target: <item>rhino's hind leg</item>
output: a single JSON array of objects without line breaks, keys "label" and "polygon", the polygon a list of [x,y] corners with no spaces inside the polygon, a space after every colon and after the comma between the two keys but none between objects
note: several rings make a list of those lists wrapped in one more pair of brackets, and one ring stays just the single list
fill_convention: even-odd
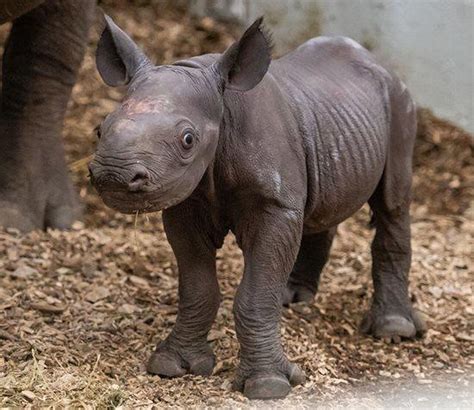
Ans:
[{"label": "rhino's hind leg", "polygon": [[291,303],[304,302],[311,302],[316,294],[318,288],[320,275],[327,261],[334,236],[336,232],[336,226],[329,230],[320,233],[305,235],[303,236],[297,259],[289,278],[287,286],[284,292],[283,303],[286,306]]},{"label": "rhino's hind leg", "polygon": [[387,161],[382,178],[369,203],[373,212],[376,232],[372,245],[372,274],[374,286],[374,294],[372,306],[362,322],[361,330],[365,333],[378,337],[398,341],[402,338],[411,338],[424,332],[425,326],[422,320],[413,310],[408,292],[408,278],[411,262],[410,214],[409,216],[413,148],[416,132],[416,116],[413,104],[405,86],[400,81],[395,81],[390,92],[391,106],[391,131]]},{"label": "rhino's hind leg", "polygon": [[93,20],[96,0],[77,1],[71,0],[49,0],[42,5],[15,20],[3,56],[3,82],[0,112],[0,226],[14,227],[24,231],[49,227],[68,228],[79,212],[79,204],[68,174],[61,141],[62,124],[70,94],[85,51],[88,30]]},{"label": "rhino's hind leg", "polygon": [[410,227],[408,205],[396,211],[390,211],[385,208],[381,199],[377,194],[370,202],[375,216],[376,233],[372,245],[372,274],[374,286],[374,295],[371,308],[364,318],[361,327],[362,332],[381,338],[388,339],[398,343],[402,338],[411,338],[423,333],[425,328],[421,319],[413,310],[408,292],[408,276],[411,260]]}]

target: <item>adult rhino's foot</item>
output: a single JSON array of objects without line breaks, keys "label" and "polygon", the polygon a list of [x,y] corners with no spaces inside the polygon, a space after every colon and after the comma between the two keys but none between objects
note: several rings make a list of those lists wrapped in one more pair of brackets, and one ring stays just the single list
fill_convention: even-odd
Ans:
[{"label": "adult rhino's foot", "polygon": [[70,184],[64,184],[62,189],[58,186],[51,189],[44,189],[47,185],[38,180],[37,185],[40,189],[27,194],[23,192],[0,192],[0,227],[17,229],[22,232],[26,232],[37,229],[45,229],[49,228],[58,229],[69,229],[75,220],[81,217],[82,209],[79,201]]},{"label": "adult rhino's foot", "polygon": [[211,375],[215,365],[215,357],[210,346],[206,344],[196,349],[187,349],[183,347],[179,347],[166,339],[158,345],[148,361],[146,369],[148,373],[158,375],[164,377],[179,377],[189,373],[190,374],[205,376]]},{"label": "adult rhino's foot", "polygon": [[71,190],[68,195],[65,194],[56,198],[55,201],[51,201],[47,204],[44,223],[44,228],[50,228],[64,230],[71,228],[73,222],[80,218],[82,216],[83,206],[78,199],[78,196]]},{"label": "adult rhino's foot", "polygon": [[315,291],[303,285],[299,285],[291,283],[288,283],[283,295],[283,305],[288,307],[291,303],[308,302],[308,303],[313,301],[315,295]]},{"label": "adult rhino's foot", "polygon": [[[69,229],[73,222],[81,216],[82,209],[77,195],[69,177],[60,138],[57,133],[41,129],[35,132],[21,124],[16,127],[10,124],[4,124],[0,115],[0,227],[18,229],[23,232],[39,229]],[[19,144],[12,144],[16,139]],[[39,143],[34,145],[37,138]]]},{"label": "adult rhino's foot", "polygon": [[370,311],[365,316],[361,324],[360,329],[362,333],[386,340],[390,342],[398,343],[403,339],[409,339],[422,336],[426,331],[427,327],[419,313],[413,310],[411,312],[409,316],[396,313],[383,313],[373,306]]},{"label": "adult rhino's foot", "polygon": [[247,398],[264,400],[284,398],[291,390],[291,386],[294,386],[305,383],[306,378],[305,374],[298,365],[285,360],[284,364],[273,369],[259,369],[257,366],[250,368],[241,365],[238,370],[236,379],[233,385],[234,390],[241,391]]},{"label": "adult rhino's foot", "polygon": [[34,218],[30,218],[30,217],[25,210],[22,210],[15,204],[3,201],[0,201],[0,226],[7,228],[14,228],[24,232],[30,231],[37,228]]},{"label": "adult rhino's foot", "polygon": [[39,229],[53,228],[58,229],[69,229],[73,222],[80,217],[82,209],[79,200],[69,176],[59,133],[48,129],[40,128],[36,129],[23,121],[7,121],[0,116],[0,227],[18,229],[23,232]]}]

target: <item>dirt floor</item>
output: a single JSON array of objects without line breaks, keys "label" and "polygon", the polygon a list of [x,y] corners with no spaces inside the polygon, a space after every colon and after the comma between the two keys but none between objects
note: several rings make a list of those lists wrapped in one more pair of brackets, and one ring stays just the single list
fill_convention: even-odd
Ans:
[{"label": "dirt floor", "polygon": [[[157,342],[169,333],[177,313],[177,275],[175,261],[162,229],[160,215],[129,217],[106,209],[88,184],[85,158],[93,152],[95,140],[93,129],[121,98],[121,91],[104,87],[94,68],[93,51],[98,35],[94,31],[78,84],[75,88],[65,129],[66,149],[73,176],[86,207],[84,222],[77,222],[71,232],[34,232],[23,236],[12,230],[0,231],[0,407],[120,407],[191,407],[254,408],[265,405],[249,401],[230,388],[237,361],[238,346],[233,325],[232,300],[242,272],[242,258],[232,236],[228,239],[217,260],[223,301],[210,337],[218,362],[213,376],[207,379],[188,376],[173,381],[147,375],[143,365]],[[421,110],[421,123],[415,158],[413,221],[413,262],[411,274],[411,294],[415,305],[425,316],[430,329],[424,339],[392,345],[359,335],[357,328],[371,298],[369,242],[373,234],[367,227],[369,216],[366,208],[341,225],[315,303],[294,305],[283,313],[282,334],[288,357],[300,364],[309,376],[306,385],[295,388],[285,400],[266,404],[267,408],[400,408],[473,408],[474,354],[472,279],[472,254],[474,223],[472,137]],[[193,19],[176,7],[163,6],[163,1],[136,1],[133,9],[129,2],[108,0],[103,7],[143,46],[156,62],[169,62],[180,57],[224,49],[233,39],[237,30],[208,19]],[[0,27],[0,45],[5,37],[8,27]]]}]

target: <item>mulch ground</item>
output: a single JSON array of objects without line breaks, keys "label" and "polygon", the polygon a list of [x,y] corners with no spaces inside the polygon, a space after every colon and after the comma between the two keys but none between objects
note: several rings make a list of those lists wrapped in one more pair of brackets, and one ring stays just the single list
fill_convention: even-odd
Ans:
[{"label": "mulch ground", "polygon": [[[94,31],[79,81],[75,87],[65,128],[66,148],[72,174],[85,204],[85,221],[76,223],[71,232],[47,231],[21,235],[13,230],[0,231],[0,407],[50,406],[100,408],[124,406],[254,408],[264,404],[249,401],[230,389],[237,360],[238,347],[233,324],[232,299],[242,274],[243,261],[233,237],[229,236],[217,260],[223,301],[209,339],[218,358],[214,376],[207,378],[188,376],[170,381],[145,374],[144,364],[155,344],[169,333],[177,314],[177,272],[174,258],[164,235],[159,214],[135,218],[121,215],[105,208],[86,180],[85,160],[94,150],[94,128],[121,98],[121,90],[108,89],[100,81],[94,67],[93,51],[98,35]],[[372,298],[369,245],[373,232],[368,229],[369,212],[365,208],[341,225],[315,301],[309,304],[296,304],[283,312],[282,335],[288,356],[304,368],[309,378],[305,385],[295,388],[285,400],[264,405],[273,408],[403,407],[428,408],[473,408],[474,350],[472,288],[472,252],[474,224],[472,137],[420,110],[420,130],[415,156],[413,219],[413,263],[411,273],[411,294],[415,306],[424,314],[430,329],[424,339],[391,345],[360,335],[357,327]],[[207,18],[193,18],[177,7],[161,1],[137,1],[133,9],[128,1],[103,1],[103,7],[139,42],[156,62],[169,62],[181,57],[226,49],[238,31]],[[8,26],[2,26],[0,40],[5,38]]]}]

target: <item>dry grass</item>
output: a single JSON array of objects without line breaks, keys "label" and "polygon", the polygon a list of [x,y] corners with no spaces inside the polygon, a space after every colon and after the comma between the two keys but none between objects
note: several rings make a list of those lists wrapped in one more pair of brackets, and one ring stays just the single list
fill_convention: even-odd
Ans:
[{"label": "dry grass", "polygon": [[[0,407],[73,407],[96,408],[135,407],[252,408],[258,405],[230,390],[238,349],[233,325],[232,300],[242,272],[242,257],[232,237],[228,238],[217,260],[223,300],[210,339],[218,360],[214,375],[207,379],[189,376],[175,380],[165,380],[145,374],[144,363],[157,341],[167,336],[177,316],[177,275],[175,262],[163,232],[159,215],[133,217],[120,215],[105,208],[88,185],[84,169],[78,161],[93,152],[93,128],[121,97],[120,91],[108,89],[101,84],[94,69],[91,49],[86,58],[80,80],[75,89],[66,126],[66,146],[77,184],[87,205],[86,224],[78,223],[71,232],[34,232],[21,237],[16,231],[0,232]],[[357,326],[370,301],[371,292],[369,242],[373,233],[367,229],[368,215],[365,209],[340,226],[330,262],[324,273],[319,293],[314,303],[296,305],[284,311],[282,334],[288,356],[303,366],[309,376],[306,385],[294,389],[286,400],[266,405],[272,408],[299,407],[303,408],[460,407],[472,406],[473,346],[472,265],[473,209],[472,182],[473,168],[471,140],[466,134],[423,113],[421,132],[416,152],[415,201],[413,208],[413,237],[414,253],[411,277],[411,293],[416,307],[425,313],[430,329],[424,339],[392,346],[357,333]],[[131,9],[121,1],[104,5],[157,61],[169,61],[182,56],[222,50],[233,38],[228,29],[208,19],[196,20],[173,8],[157,8],[158,1],[144,1],[147,7]]]}]

